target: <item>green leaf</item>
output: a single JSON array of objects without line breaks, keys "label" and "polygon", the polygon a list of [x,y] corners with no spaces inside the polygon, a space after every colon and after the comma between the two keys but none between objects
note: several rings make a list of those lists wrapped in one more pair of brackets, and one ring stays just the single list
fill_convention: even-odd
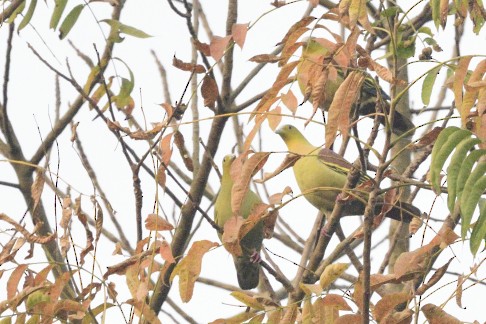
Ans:
[{"label": "green leaf", "polygon": [[59,39],[64,39],[70,31],[76,22],[80,15],[84,7],[84,5],[80,4],[72,9],[66,17],[61,25],[59,29],[60,33],[59,37],[61,38]]},{"label": "green leaf", "polygon": [[470,226],[473,214],[475,209],[478,204],[482,194],[486,188],[486,175],[484,175],[475,181],[473,186],[468,196],[462,195],[466,198],[463,205],[461,200],[461,211],[462,229],[461,233],[463,238],[464,239],[468,230]]},{"label": "green leaf", "polygon": [[486,239],[486,199],[479,199],[479,205],[480,215],[473,228],[470,240],[470,246],[471,252],[474,256],[476,254],[483,240]]},{"label": "green leaf", "polygon": [[423,39],[424,42],[429,45],[433,45],[432,46],[437,44],[437,42],[434,38],[428,37],[427,37]]},{"label": "green leaf", "polygon": [[26,3],[26,1],[23,1],[11,15],[7,20],[6,22],[10,24],[11,23],[13,22],[18,15],[19,14],[24,10]]},{"label": "green leaf", "polygon": [[472,216],[480,197],[486,188],[486,162],[482,161],[484,162],[479,162],[471,173],[466,183],[460,200],[462,227],[461,235],[463,240],[465,239],[468,230],[471,222]]},{"label": "green leaf", "polygon": [[468,136],[472,134],[470,131],[461,129],[455,126],[451,126],[446,128],[442,130],[437,139],[432,150],[431,156],[430,177],[431,182],[435,193],[438,194],[440,193],[440,173],[445,162],[448,157],[457,144],[463,139]]},{"label": "green leaf", "polygon": [[27,12],[24,16],[20,24],[19,23],[18,31],[19,31],[26,27],[29,23],[34,13],[37,2],[37,0],[32,0],[30,4]]},{"label": "green leaf", "polygon": [[67,2],[67,0],[55,0],[55,7],[52,14],[50,22],[50,28],[52,29],[56,29],[62,15],[66,6]]},{"label": "green leaf", "polygon": [[437,66],[437,67],[429,71],[426,76],[423,83],[422,88],[422,98],[423,104],[427,106],[430,102],[431,93],[436,80],[437,76],[440,72],[441,66]]},{"label": "green leaf", "polygon": [[463,163],[469,151],[477,144],[481,143],[480,139],[473,137],[475,138],[467,138],[462,141],[457,146],[454,153],[451,158],[449,166],[447,170],[448,199],[448,208],[452,213],[454,209],[456,195],[457,191],[457,179]]},{"label": "green leaf", "polygon": [[430,0],[430,5],[432,13],[432,19],[435,24],[437,30],[440,24],[440,0]]},{"label": "green leaf", "polygon": [[463,161],[457,179],[456,189],[456,193],[458,200],[461,199],[463,191],[470,176],[472,169],[474,165],[482,156],[486,155],[486,149],[479,149],[481,150],[476,150],[470,153]]},{"label": "green leaf", "polygon": [[100,22],[104,22],[111,26],[112,28],[116,29],[121,33],[135,37],[140,38],[145,38],[152,37],[152,36],[146,33],[141,30],[134,27],[123,24],[120,22],[116,20],[110,19],[105,19]]},{"label": "green leaf", "polygon": [[432,37],[434,36],[430,28],[429,27],[421,26],[423,27],[419,28],[418,33],[423,33],[428,35]]}]

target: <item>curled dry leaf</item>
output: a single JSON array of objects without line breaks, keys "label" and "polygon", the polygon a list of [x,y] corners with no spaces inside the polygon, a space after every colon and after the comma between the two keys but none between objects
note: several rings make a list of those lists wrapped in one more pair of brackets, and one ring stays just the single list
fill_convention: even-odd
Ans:
[{"label": "curled dry leaf", "polygon": [[193,162],[189,153],[185,145],[185,141],[183,136],[181,132],[177,130],[174,134],[174,143],[178,149],[185,165],[188,171],[192,172],[194,171],[194,167]]},{"label": "curled dry leaf", "polygon": [[56,233],[53,233],[47,236],[43,236],[43,237],[35,235],[30,233],[22,226],[6,215],[7,214],[0,213],[0,220],[4,221],[10,224],[19,232],[24,236],[27,241],[27,242],[32,243],[45,244],[53,240],[57,237]]},{"label": "curled dry leaf", "polygon": [[410,223],[409,224],[409,233],[412,235],[416,234],[419,228],[420,229],[423,224],[423,222],[422,218],[417,217],[413,217]]},{"label": "curled dry leaf", "polygon": [[282,118],[281,114],[281,110],[280,106],[277,106],[277,107],[269,111],[268,115],[267,116],[267,120],[270,128],[274,131],[277,129],[280,124]]},{"label": "curled dry leaf", "polygon": [[265,173],[262,179],[258,179],[254,180],[254,182],[259,183],[263,183],[270,179],[271,179],[287,169],[293,167],[293,166],[301,156],[293,154],[287,154],[285,158],[279,166],[273,172],[269,173]]},{"label": "curled dry leaf", "polygon": [[394,312],[396,306],[407,302],[413,298],[413,295],[406,293],[390,293],[392,294],[385,295],[382,299],[377,302],[373,311],[374,316],[377,321],[380,322],[385,318]]},{"label": "curled dry leaf", "polygon": [[281,204],[283,197],[287,195],[291,195],[293,193],[292,189],[288,186],[286,186],[282,192],[274,194],[269,197],[269,202],[272,206],[273,205]]},{"label": "curled dry leaf", "polygon": [[174,229],[173,225],[160,216],[156,214],[149,214],[145,220],[145,227],[147,230],[154,231],[159,231],[172,230]]},{"label": "curled dry leaf", "polygon": [[206,71],[205,67],[199,64],[187,63],[179,59],[174,55],[173,60],[173,66],[181,70],[186,71],[192,72],[200,74],[202,73],[206,73]]},{"label": "curled dry leaf", "polygon": [[39,202],[41,197],[45,182],[43,172],[38,169],[37,171],[36,169],[36,176],[31,186],[31,193],[33,201],[33,209],[35,209]]},{"label": "curled dry leaf", "polygon": [[257,63],[276,63],[283,59],[280,56],[272,54],[258,54],[260,55],[256,55],[249,59],[249,61]]},{"label": "curled dry leaf", "polygon": [[427,283],[422,284],[416,291],[416,295],[423,295],[427,289],[428,289],[433,286],[443,277],[447,270],[451,262],[454,258],[451,258],[447,263],[435,271],[431,278],[427,281]]},{"label": "curled dry leaf", "polygon": [[464,323],[453,316],[447,313],[441,308],[435,305],[431,304],[425,304],[421,309],[421,310],[429,322],[431,324],[459,324]]},{"label": "curled dry leaf", "polygon": [[196,49],[206,56],[210,56],[210,48],[209,44],[200,42],[199,40],[195,39],[193,39],[193,43]]}]

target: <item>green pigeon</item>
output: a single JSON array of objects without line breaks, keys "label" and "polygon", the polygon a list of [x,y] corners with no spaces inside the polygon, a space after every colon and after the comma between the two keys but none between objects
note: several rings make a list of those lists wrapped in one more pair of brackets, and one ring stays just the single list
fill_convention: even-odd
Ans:
[{"label": "green pigeon", "polygon": [[[263,228],[263,221],[260,221],[241,239],[240,244],[242,251],[242,256],[237,256],[233,255],[239,286],[245,290],[257,287],[259,280],[259,276],[260,266],[255,257],[262,247],[262,242],[264,237]],[[233,216],[231,205],[232,186],[234,182],[230,175],[231,165],[235,159],[235,155],[228,155],[223,158],[222,169],[221,187],[214,207],[214,221],[220,228],[224,228],[225,223]],[[262,203],[260,197],[252,191],[248,190],[243,200],[240,211],[240,215],[245,219],[249,217],[256,205]],[[218,233],[220,239],[223,243],[222,234]]]},{"label": "green pigeon", "polygon": [[[327,112],[334,98],[334,95],[341,84],[344,80],[344,71],[338,66],[346,66],[349,59],[344,54],[334,49],[330,51],[329,49],[338,46],[325,38],[309,38],[303,46],[303,51],[301,61],[297,68],[297,80],[301,91],[305,97],[310,97],[308,92],[317,80],[322,69],[326,61],[332,56],[333,60],[330,64],[336,68],[334,73],[328,77],[323,89],[324,93],[320,98],[319,107]],[[366,77],[362,84],[358,102],[356,104],[356,109],[359,109],[359,115],[373,115],[376,111],[377,96],[379,90],[383,108],[388,112],[390,109],[388,100],[391,98],[380,88],[377,91],[376,83],[370,75],[366,73]],[[408,132],[411,136],[415,127],[408,117],[395,110],[394,114],[392,132],[398,135]],[[384,125],[386,119],[380,118],[380,122]]]},{"label": "green pigeon", "polygon": [[[294,175],[297,183],[304,196],[313,206],[317,208],[326,215],[329,215],[333,210],[336,200],[347,180],[347,174],[351,168],[352,164],[336,153],[329,149],[313,146],[298,129],[291,125],[284,125],[275,132],[282,137],[290,152],[301,156],[293,166]],[[412,205],[398,200],[392,208],[386,213],[386,217],[406,222],[410,222],[414,216],[420,217],[421,213],[419,209]],[[359,215],[364,215],[365,205],[361,199],[351,199],[344,204],[342,216]],[[384,204],[383,198],[376,205],[375,214],[379,214]],[[358,185],[370,179],[367,175],[362,174],[359,180]]]}]

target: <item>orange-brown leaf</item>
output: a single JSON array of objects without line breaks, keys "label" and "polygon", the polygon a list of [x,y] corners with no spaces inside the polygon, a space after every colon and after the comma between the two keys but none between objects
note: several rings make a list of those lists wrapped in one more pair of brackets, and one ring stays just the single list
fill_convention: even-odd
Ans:
[{"label": "orange-brown leaf", "polygon": [[277,129],[280,124],[282,118],[281,114],[281,110],[280,106],[278,106],[274,109],[270,110],[267,116],[267,120],[270,128],[274,131]]},{"label": "orange-brown leaf", "polygon": [[454,258],[451,258],[447,263],[435,271],[431,278],[426,282],[428,283],[423,283],[416,291],[416,295],[423,295],[427,289],[433,286],[443,277],[447,270],[451,262]]},{"label": "orange-brown leaf", "polygon": [[351,108],[355,101],[357,96],[360,92],[361,86],[365,78],[364,74],[358,71],[352,71],[346,78],[335,93],[334,98],[329,108],[329,120],[325,132],[325,137],[326,147],[330,147],[334,142],[338,130],[340,130],[343,136],[347,138],[350,122],[349,116]]},{"label": "orange-brown leaf", "polygon": [[217,243],[206,240],[194,242],[190,248],[187,254],[176,266],[171,275],[170,280],[172,281],[175,276],[179,276],[179,290],[182,301],[187,302],[191,300],[193,293],[195,281],[197,280],[201,271],[202,259],[205,253],[209,251],[210,249],[219,245]]},{"label": "orange-brown leaf", "polygon": [[447,0],[440,0],[439,14],[440,16],[440,23],[443,29],[445,29],[447,18],[449,11],[449,1]]},{"label": "orange-brown leaf", "polygon": [[458,277],[456,291],[456,304],[461,308],[463,308],[462,303],[462,295],[463,289],[464,277],[463,275],[459,275]]},{"label": "orange-brown leaf", "polygon": [[167,177],[165,171],[166,173],[166,167],[162,164],[160,164],[157,170],[156,179],[157,183],[164,189],[165,189]]},{"label": "orange-brown leaf", "polygon": [[210,51],[211,55],[215,61],[219,61],[223,56],[226,49],[230,40],[231,40],[231,36],[222,37],[218,36],[214,36],[211,41],[210,46]]},{"label": "orange-brown leaf", "polygon": [[8,280],[7,285],[7,299],[12,299],[16,294],[18,285],[24,273],[24,272],[28,267],[28,265],[24,264],[19,264],[13,271]]},{"label": "orange-brown leaf", "polygon": [[209,44],[200,42],[199,40],[195,39],[193,39],[193,43],[196,49],[206,56],[210,56],[210,48]]},{"label": "orange-brown leaf", "polygon": [[211,76],[207,75],[204,76],[203,82],[201,86],[201,94],[204,100],[204,106],[207,107],[214,109],[216,100],[217,100],[219,93],[219,91],[216,82]]},{"label": "orange-brown leaf", "polygon": [[379,322],[394,311],[396,306],[409,301],[413,296],[408,293],[394,293],[386,295],[381,299],[377,302],[373,311],[375,319]]},{"label": "orange-brown leaf", "polygon": [[471,60],[473,56],[465,56],[460,58],[456,69],[454,74],[454,78],[452,87],[454,94],[454,98],[456,107],[461,107],[463,98],[463,87],[466,76],[468,71],[468,67]]},{"label": "orange-brown leaf", "polygon": [[242,255],[242,250],[240,245],[239,236],[239,231],[245,220],[240,216],[234,216],[225,222],[223,230],[222,242],[223,242],[225,249],[233,255],[238,256]]},{"label": "orange-brown leaf", "polygon": [[298,102],[296,97],[293,93],[292,90],[288,89],[290,90],[285,94],[281,95],[281,99],[282,101],[285,105],[292,113],[294,116],[295,114],[298,106]]},{"label": "orange-brown leaf", "polygon": [[33,204],[33,209],[35,209],[38,204],[40,200],[45,182],[44,175],[42,174],[44,173],[39,170],[36,171],[36,176],[31,186],[31,192],[34,205]]},{"label": "orange-brown leaf", "polygon": [[249,23],[244,23],[246,24],[233,24],[232,29],[232,35],[233,39],[238,46],[242,49],[244,45],[248,29]]},{"label": "orange-brown leaf", "polygon": [[159,252],[162,258],[169,263],[175,263],[175,260],[173,256],[171,248],[168,242],[164,240],[160,242],[160,245]]},{"label": "orange-brown leaf", "polygon": [[265,173],[262,179],[258,179],[254,180],[254,182],[259,183],[263,183],[268,180],[276,176],[285,170],[293,166],[301,157],[301,156],[293,154],[287,154],[285,158],[281,163],[273,172],[269,173]]},{"label": "orange-brown leaf", "polygon": [[172,152],[171,141],[173,134],[174,133],[171,133],[166,135],[161,139],[159,147],[160,148],[161,156],[161,163],[162,161],[165,166],[168,166],[171,158]]},{"label": "orange-brown leaf", "polygon": [[432,304],[425,304],[421,309],[430,324],[459,324],[463,323],[463,322],[445,312],[444,310],[437,306]]},{"label": "orange-brown leaf", "polygon": [[231,205],[233,214],[238,214],[246,194],[249,189],[252,177],[261,169],[266,162],[271,153],[268,152],[259,152],[254,154],[243,164],[243,168],[240,170],[238,179],[235,179],[235,182],[232,188]]},{"label": "orange-brown leaf", "polygon": [[199,64],[187,63],[179,59],[174,55],[173,60],[173,66],[181,70],[186,71],[192,72],[200,74],[202,73],[206,73],[206,71],[205,67]]},{"label": "orange-brown leaf", "polygon": [[250,58],[249,61],[257,63],[274,63],[278,62],[283,59],[280,56],[272,54],[258,54],[260,55],[256,55]]},{"label": "orange-brown leaf", "polygon": [[145,227],[147,230],[154,231],[158,231],[173,230],[174,228],[172,224],[171,224],[166,220],[160,216],[156,214],[149,214],[145,220]]},{"label": "orange-brown leaf", "polygon": [[194,165],[191,157],[185,145],[185,141],[183,136],[181,132],[177,130],[175,133],[174,138],[174,143],[178,149],[183,160],[183,162],[186,167],[188,171],[193,172],[194,168]]},{"label": "orange-brown leaf", "polygon": [[157,314],[143,301],[137,301],[133,299],[130,299],[125,302],[128,304],[134,306],[135,310],[135,312],[140,318],[143,316],[145,320],[149,323],[157,324],[161,324],[161,322],[157,316]]}]

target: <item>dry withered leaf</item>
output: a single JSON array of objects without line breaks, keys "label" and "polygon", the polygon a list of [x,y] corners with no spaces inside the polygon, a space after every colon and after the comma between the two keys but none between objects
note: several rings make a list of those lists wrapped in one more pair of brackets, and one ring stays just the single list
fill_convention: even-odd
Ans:
[{"label": "dry withered leaf", "polygon": [[215,61],[219,61],[223,56],[225,52],[229,42],[231,40],[231,36],[222,37],[218,36],[214,36],[211,41],[210,44],[210,50],[211,56]]},{"label": "dry withered leaf", "polygon": [[194,170],[194,165],[191,157],[185,145],[185,141],[182,133],[181,132],[177,130],[174,134],[174,143],[178,149],[185,165],[188,171],[193,172]]},{"label": "dry withered leaf", "polygon": [[207,75],[205,75],[201,87],[201,94],[204,100],[204,106],[213,109],[215,108],[215,104],[218,98],[219,94],[218,86],[217,86],[216,82],[211,76]]},{"label": "dry withered leaf", "polygon": [[223,230],[222,242],[223,242],[225,249],[233,255],[238,256],[242,255],[242,250],[240,245],[239,236],[240,229],[243,224],[245,220],[240,216],[234,216],[225,222]]},{"label": "dry withered leaf", "polygon": [[12,299],[16,294],[18,285],[25,271],[28,267],[28,265],[26,264],[20,264],[13,270],[7,282],[7,299]]},{"label": "dry withered leaf", "polygon": [[33,204],[33,208],[34,210],[37,206],[40,200],[42,193],[44,187],[45,181],[43,173],[40,169],[36,169],[36,176],[31,186],[31,192],[34,205]]},{"label": "dry withered leaf", "polygon": [[280,56],[272,54],[258,54],[260,55],[256,55],[249,59],[249,61],[257,63],[276,63],[283,59]]},{"label": "dry withered leaf", "polygon": [[79,122],[73,123],[75,122],[71,122],[71,136],[70,141],[73,142],[77,139],[77,128],[79,124]]},{"label": "dry withered leaf", "polygon": [[432,304],[427,304],[423,306],[422,306],[421,310],[429,322],[431,324],[462,324],[463,322],[458,320],[458,319],[451,315],[445,312],[444,310],[437,306]]},{"label": "dry withered leaf", "polygon": [[160,216],[156,214],[149,214],[145,220],[145,227],[147,230],[154,231],[158,231],[173,230],[174,228],[172,224],[171,224],[166,220]]},{"label": "dry withered leaf", "polygon": [[213,242],[206,240],[197,241],[192,244],[187,254],[176,266],[171,275],[170,279],[171,281],[177,276],[179,276],[179,290],[182,301],[187,302],[191,300],[193,293],[195,281],[197,280],[201,271],[202,259],[205,253],[209,251],[210,249],[219,245],[218,243]]},{"label": "dry withered leaf", "polygon": [[298,102],[296,97],[293,93],[292,90],[288,89],[290,90],[285,94],[281,94],[281,99],[285,106],[291,111],[294,116],[298,107]]},{"label": "dry withered leaf", "polygon": [[464,277],[464,275],[459,275],[458,277],[456,291],[456,304],[461,308],[463,308],[462,304],[462,300],[463,284],[465,280]]},{"label": "dry withered leaf", "polygon": [[160,142],[159,148],[161,153],[161,162],[166,166],[168,166],[172,155],[171,138],[172,140],[173,133],[169,133],[162,138]]},{"label": "dry withered leaf", "polygon": [[169,244],[166,240],[164,240],[160,242],[160,245],[159,252],[162,258],[169,263],[175,263],[175,260],[173,256],[171,248]]},{"label": "dry withered leaf", "polygon": [[385,295],[382,299],[377,302],[373,311],[374,316],[377,321],[380,322],[394,311],[396,306],[406,302],[407,302],[414,297],[408,293],[393,293]]},{"label": "dry withered leaf", "polygon": [[249,23],[244,23],[246,24],[233,24],[232,29],[232,36],[235,43],[242,49],[244,45],[248,29]]},{"label": "dry withered leaf", "polygon": [[232,167],[233,170],[238,170],[238,177],[235,182],[232,188],[231,201],[232,210],[233,214],[238,214],[246,194],[249,189],[252,177],[260,170],[266,162],[271,153],[268,152],[257,152],[252,155],[249,159],[245,161],[241,169],[235,169],[239,166],[233,162]]},{"label": "dry withered leaf", "polygon": [[194,44],[196,49],[206,56],[210,56],[210,49],[209,44],[200,42],[199,40],[195,39],[193,39],[193,44]]},{"label": "dry withered leaf", "polygon": [[199,64],[187,63],[179,59],[174,55],[173,60],[173,66],[181,70],[186,71],[197,73],[197,74],[206,73],[206,71],[205,67]]},{"label": "dry withered leaf", "polygon": [[423,283],[416,291],[416,295],[422,295],[424,294],[426,290],[433,286],[443,277],[447,270],[451,262],[454,258],[451,258],[447,263],[435,271],[431,278],[426,282],[428,283]]},{"label": "dry withered leaf", "polygon": [[285,170],[292,167],[297,161],[297,160],[301,158],[301,156],[293,154],[289,153],[291,154],[287,154],[285,158],[281,163],[273,172],[269,173],[265,173],[262,179],[257,179],[253,181],[256,183],[263,183],[268,180],[276,176]]},{"label": "dry withered leaf", "polygon": [[277,107],[269,111],[267,118],[268,123],[270,128],[274,131],[277,129],[280,124],[282,118],[281,114],[281,110],[280,106],[277,106]]}]

